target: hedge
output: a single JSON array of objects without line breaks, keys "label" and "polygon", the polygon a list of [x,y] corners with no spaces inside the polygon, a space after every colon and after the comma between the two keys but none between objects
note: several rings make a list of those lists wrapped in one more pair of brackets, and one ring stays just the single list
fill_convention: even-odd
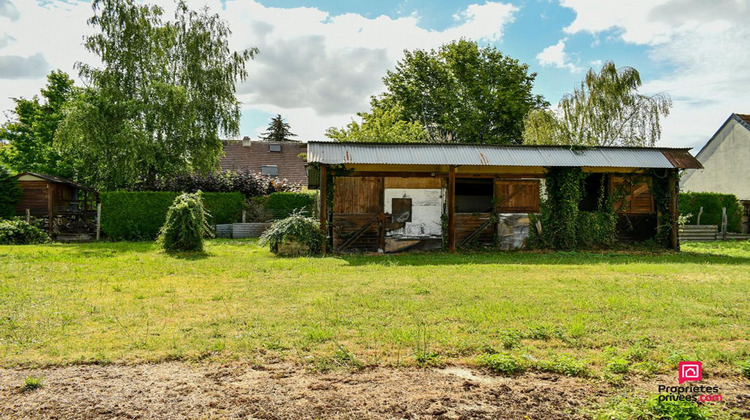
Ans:
[{"label": "hedge", "polygon": [[697,219],[701,207],[703,207],[703,212],[701,216],[701,225],[717,225],[721,229],[722,221],[722,208],[726,206],[728,223],[727,229],[731,232],[740,232],[742,225],[742,209],[736,196],[731,194],[709,193],[681,193],[679,196],[679,210],[682,215],[688,214],[692,214],[686,224],[691,225],[697,224]]},{"label": "hedge", "polygon": [[272,213],[274,218],[279,219],[283,219],[288,217],[298,210],[303,211],[305,216],[313,216],[315,207],[315,194],[312,192],[276,192],[271,194],[263,200],[263,205]]},{"label": "hedge", "polygon": [[[167,211],[175,199],[181,193],[162,191],[114,191],[101,193],[102,213],[101,227],[104,233],[111,238],[117,240],[151,240],[156,238],[166,219]],[[211,215],[209,220],[210,224],[232,223],[240,221],[244,198],[243,194],[236,192],[232,193],[203,193],[204,203]]]}]

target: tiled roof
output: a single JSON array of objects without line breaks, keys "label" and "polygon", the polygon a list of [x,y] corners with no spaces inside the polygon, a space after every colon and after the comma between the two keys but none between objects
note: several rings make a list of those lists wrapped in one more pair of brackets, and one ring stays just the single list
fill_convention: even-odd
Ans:
[{"label": "tiled roof", "polygon": [[[306,161],[298,156],[306,151],[306,144],[294,141],[275,142],[259,141],[251,141],[247,140],[222,140],[225,155],[220,159],[220,167],[225,170],[246,170],[260,173],[262,166],[271,165],[277,167],[279,179],[286,179],[291,182],[303,184],[307,183]],[[280,144],[280,151],[276,152],[270,151],[270,144]]]},{"label": "tiled roof", "polygon": [[750,124],[750,114],[734,114],[736,115],[741,119],[747,123]]}]

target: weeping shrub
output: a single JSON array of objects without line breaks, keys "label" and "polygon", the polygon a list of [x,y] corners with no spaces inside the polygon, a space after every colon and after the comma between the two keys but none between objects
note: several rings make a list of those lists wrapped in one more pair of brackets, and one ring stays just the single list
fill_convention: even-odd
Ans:
[{"label": "weeping shrub", "polygon": [[203,203],[202,193],[198,191],[197,193],[184,193],[175,198],[173,204],[169,207],[165,223],[161,229],[158,240],[165,251],[203,251],[203,238],[211,233],[208,221],[208,215]]},{"label": "weeping shrub", "polygon": [[301,212],[295,212],[287,218],[277,221],[268,229],[264,233],[260,239],[260,244],[263,245],[269,244],[271,251],[278,254],[280,245],[286,242],[297,242],[304,245],[309,254],[316,254],[320,253],[323,240],[323,235],[320,229],[319,223],[313,218],[304,216]]},{"label": "weeping shrub", "polygon": [[49,237],[47,233],[41,229],[29,224],[22,220],[17,219],[15,220],[0,220],[0,245],[20,245],[45,243],[49,241]]}]

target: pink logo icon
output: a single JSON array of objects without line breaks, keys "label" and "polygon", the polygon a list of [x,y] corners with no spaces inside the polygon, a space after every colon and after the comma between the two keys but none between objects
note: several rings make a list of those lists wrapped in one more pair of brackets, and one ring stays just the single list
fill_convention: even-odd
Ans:
[{"label": "pink logo icon", "polygon": [[696,361],[685,361],[683,362],[679,362],[679,384],[688,381],[702,381],[702,362]]}]

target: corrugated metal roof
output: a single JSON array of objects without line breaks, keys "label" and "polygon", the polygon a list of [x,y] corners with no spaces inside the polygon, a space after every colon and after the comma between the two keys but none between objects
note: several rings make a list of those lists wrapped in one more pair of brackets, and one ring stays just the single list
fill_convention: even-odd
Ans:
[{"label": "corrugated metal roof", "polygon": [[[606,147],[575,148],[560,146],[506,146],[466,144],[405,143],[399,144],[381,143],[308,142],[307,162],[329,164],[363,164],[489,166],[595,167],[640,168],[687,168],[701,165],[685,149]],[[666,157],[664,151],[668,151],[671,158]]]}]

